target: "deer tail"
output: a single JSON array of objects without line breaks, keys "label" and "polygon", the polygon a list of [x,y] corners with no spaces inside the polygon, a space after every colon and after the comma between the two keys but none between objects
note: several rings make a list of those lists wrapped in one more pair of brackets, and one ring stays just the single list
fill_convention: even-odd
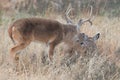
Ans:
[{"label": "deer tail", "polygon": [[10,26],[8,30],[9,37],[10,37],[13,43],[14,45],[15,43],[15,42],[12,36],[12,30],[13,26]]}]

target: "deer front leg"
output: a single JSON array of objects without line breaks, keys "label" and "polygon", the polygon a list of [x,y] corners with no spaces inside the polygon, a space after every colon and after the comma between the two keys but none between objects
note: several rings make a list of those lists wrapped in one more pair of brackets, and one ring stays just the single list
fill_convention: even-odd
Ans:
[{"label": "deer front leg", "polygon": [[50,61],[52,61],[53,60],[53,56],[55,45],[54,43],[50,43],[49,46],[49,52],[48,56]]},{"label": "deer front leg", "polygon": [[53,59],[54,48],[61,42],[62,38],[59,33],[55,35],[58,35],[54,37],[54,41],[53,39],[49,41],[49,55],[48,56],[50,61],[54,60]]}]

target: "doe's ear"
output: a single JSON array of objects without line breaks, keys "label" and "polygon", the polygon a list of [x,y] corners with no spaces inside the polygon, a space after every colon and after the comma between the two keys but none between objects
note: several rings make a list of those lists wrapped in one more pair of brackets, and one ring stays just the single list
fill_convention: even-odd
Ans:
[{"label": "doe's ear", "polygon": [[98,33],[94,36],[93,37],[94,42],[95,41],[99,39],[100,35],[100,33]]}]

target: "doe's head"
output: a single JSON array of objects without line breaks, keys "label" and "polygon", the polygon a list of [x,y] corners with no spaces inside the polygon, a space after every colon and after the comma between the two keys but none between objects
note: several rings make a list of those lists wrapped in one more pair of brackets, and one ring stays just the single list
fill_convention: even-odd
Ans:
[{"label": "doe's head", "polygon": [[95,34],[93,37],[90,37],[84,33],[80,33],[76,35],[75,36],[73,39],[73,45],[76,50],[81,53],[92,52],[97,49],[96,42],[100,37],[100,33]]}]

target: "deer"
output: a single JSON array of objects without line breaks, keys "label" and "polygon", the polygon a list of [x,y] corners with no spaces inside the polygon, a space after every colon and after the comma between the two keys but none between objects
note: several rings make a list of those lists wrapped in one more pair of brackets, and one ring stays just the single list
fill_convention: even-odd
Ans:
[{"label": "deer", "polygon": [[[22,18],[15,21],[9,26],[8,31],[9,36],[14,44],[14,45],[10,50],[10,54],[11,58],[15,61],[18,61],[19,60],[19,56],[18,52],[19,52],[25,48],[32,42],[37,42],[35,41],[46,43],[49,47],[48,57],[50,61],[52,61],[55,47],[62,42],[66,42],[66,44],[69,44],[69,42],[78,32],[80,28],[80,26],[86,22],[90,22],[88,23],[92,24],[91,19],[91,18],[84,20],[86,19],[80,19],[77,24],[78,25],[73,24],[70,22],[72,24],[66,23],[68,24],[60,23],[60,22],[55,20],[42,18],[37,18],[34,17],[30,18]],[[66,18],[68,22],[71,21],[67,14],[68,14],[67,12],[66,17]]]},{"label": "deer", "polygon": [[71,57],[75,52],[76,51],[82,55],[82,56],[86,54],[84,53],[88,53],[86,52],[91,53],[97,49],[96,41],[100,38],[100,33],[95,34],[95,35],[90,37],[84,33],[79,33],[75,35],[72,39],[67,46],[68,47],[65,47],[62,53],[62,54],[65,53],[63,54],[69,53],[69,57]]},{"label": "deer", "polygon": [[[67,48],[65,48],[66,46],[63,48],[66,50],[62,50],[64,51],[60,54],[65,53],[69,53],[71,57],[73,54],[74,53],[76,52],[74,51],[79,51],[77,52],[82,53],[82,55],[86,53],[87,52],[91,53],[97,49],[96,41],[99,39],[100,35],[100,33],[98,33],[92,37],[90,37],[84,33],[80,33],[80,30],[79,32],[80,29],[76,29],[78,30],[78,34],[76,34],[74,38],[72,39],[74,40],[69,41],[69,45],[68,43]],[[65,18],[67,23],[70,24],[74,24],[74,22],[70,19],[68,15],[69,15],[70,11],[72,10],[71,5],[69,5],[66,11]],[[89,18],[84,20],[82,19],[79,20],[79,22],[85,22],[83,23],[88,22],[92,25],[93,24],[91,20],[95,17],[92,17],[92,12],[93,14],[92,10],[93,12],[93,8],[94,7],[90,6],[91,10],[90,8],[90,17]]]},{"label": "deer", "polygon": [[[84,33],[80,33],[74,37],[74,40],[73,40],[75,43],[73,44],[74,47],[76,47],[77,45],[80,46],[76,48],[78,52],[79,51],[79,53],[81,53],[83,55],[88,52],[88,53],[91,53],[97,49],[96,41],[100,38],[100,33],[95,34],[94,36],[89,36]],[[78,45],[79,43],[80,45]],[[81,39],[83,39],[81,40]],[[82,37],[82,38],[81,37]]]}]

